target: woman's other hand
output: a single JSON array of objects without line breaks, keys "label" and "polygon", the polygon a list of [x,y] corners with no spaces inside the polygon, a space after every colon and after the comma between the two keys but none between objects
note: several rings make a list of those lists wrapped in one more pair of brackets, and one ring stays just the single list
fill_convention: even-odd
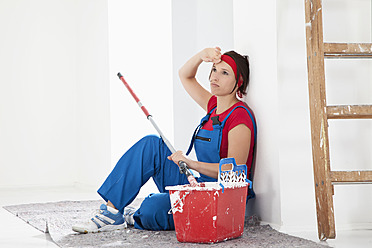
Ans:
[{"label": "woman's other hand", "polygon": [[183,152],[181,151],[176,151],[176,152],[169,156],[168,157],[169,160],[171,160],[178,165],[179,161],[184,161],[190,168],[190,164],[192,163],[192,160],[191,160],[185,156]]}]

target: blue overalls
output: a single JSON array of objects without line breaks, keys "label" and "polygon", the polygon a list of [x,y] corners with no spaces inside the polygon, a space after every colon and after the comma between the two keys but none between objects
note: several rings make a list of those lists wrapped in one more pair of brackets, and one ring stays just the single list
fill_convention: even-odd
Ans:
[{"label": "blue overalls", "polygon": [[[173,214],[167,214],[171,207],[169,193],[165,189],[166,186],[182,185],[189,183],[185,175],[180,173],[178,167],[174,162],[167,159],[171,152],[165,144],[162,139],[154,135],[150,135],[143,138],[134,145],[123,155],[98,191],[101,197],[106,201],[110,200],[117,209],[122,213],[125,207],[133,201],[139,192],[140,188],[152,177],[160,193],[151,194],[145,198],[140,207],[133,216],[135,220],[135,227],[139,229],[158,230],[174,230]],[[220,125],[213,125],[213,131],[204,130],[200,128],[209,118],[213,110],[206,116],[202,120],[195,132],[190,147],[194,144],[198,161],[213,163],[219,163],[220,160],[219,151],[222,135],[222,129],[227,119],[235,108],[227,115]],[[215,181],[218,180],[202,174],[199,178],[196,178],[198,182]],[[253,121],[254,120],[251,114],[250,115]]]},{"label": "blue overalls", "polygon": [[[249,109],[243,106],[238,105],[230,111],[222,122],[218,121],[218,116],[212,117],[213,130],[211,131],[200,128],[209,120],[210,116],[216,108],[216,107],[211,110],[206,116],[202,118],[200,124],[195,130],[190,146],[186,154],[187,156],[191,151],[194,144],[197,157],[198,161],[202,162],[215,163],[219,163],[221,159],[220,156],[220,149],[222,138],[222,130],[225,125],[227,120],[234,110],[238,108],[244,108],[248,113],[251,119],[253,124],[254,142],[253,152],[252,167],[254,162],[256,140],[257,136],[257,129],[254,117]],[[201,178],[205,183],[206,181],[211,182],[216,181],[216,179],[209,177],[205,175],[201,174]],[[247,200],[254,198],[255,194],[252,187],[248,189],[248,193]],[[253,181],[253,173],[250,173],[249,178],[247,178],[251,181]]]}]

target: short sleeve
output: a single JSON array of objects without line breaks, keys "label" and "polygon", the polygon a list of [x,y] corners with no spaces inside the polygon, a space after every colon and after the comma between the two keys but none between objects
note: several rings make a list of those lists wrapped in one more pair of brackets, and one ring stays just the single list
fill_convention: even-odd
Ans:
[{"label": "short sleeve", "polygon": [[228,131],[240,124],[244,124],[250,129],[252,134],[254,133],[253,122],[248,112],[243,108],[240,107],[235,109],[226,122],[226,126]]}]

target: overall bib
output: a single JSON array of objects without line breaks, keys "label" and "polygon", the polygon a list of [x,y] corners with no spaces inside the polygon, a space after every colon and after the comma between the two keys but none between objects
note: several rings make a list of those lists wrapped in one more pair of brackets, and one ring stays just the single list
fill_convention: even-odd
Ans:
[{"label": "overall bib", "polygon": [[[222,138],[222,131],[225,125],[227,120],[235,109],[240,108],[244,108],[248,113],[251,119],[253,124],[254,142],[253,152],[253,156],[255,156],[255,147],[257,134],[257,130],[255,120],[250,110],[243,106],[236,106],[230,111],[222,122],[219,121],[218,116],[212,117],[213,131],[202,129],[200,128],[209,120],[210,116],[216,108],[216,107],[211,110],[201,121],[199,125],[194,132],[192,140],[189,148],[186,154],[187,156],[191,151],[194,145],[195,151],[197,157],[199,162],[215,163],[219,163],[221,159],[220,154],[220,150]],[[210,182],[217,181],[216,179],[200,174],[201,175],[200,179],[205,182],[207,181]],[[254,194],[253,188],[249,188],[247,200],[255,197],[255,192]],[[253,176],[251,172],[248,179],[252,182]],[[251,168],[252,168],[254,161],[253,157]]]},{"label": "overall bib", "polygon": [[[166,186],[182,185],[189,183],[185,175],[180,173],[178,167],[174,162],[167,159],[171,152],[160,137],[154,135],[150,135],[143,138],[134,145],[123,155],[98,191],[101,197],[106,201],[110,200],[117,209],[122,213],[125,207],[131,203],[138,194],[141,187],[152,177],[160,193],[151,194],[145,198],[140,207],[134,214],[135,224],[135,228],[151,230],[174,230],[174,226],[173,215],[167,213],[171,208],[169,193],[165,189]],[[191,145],[189,151],[195,143],[195,150],[199,161],[214,163],[219,163],[220,160],[219,151],[222,135],[222,129],[230,113],[220,125],[213,126],[214,131],[208,131],[199,128],[208,120],[212,110],[208,115],[204,117],[194,133]],[[202,174],[199,178],[196,178],[197,182],[216,181],[218,180]]]}]

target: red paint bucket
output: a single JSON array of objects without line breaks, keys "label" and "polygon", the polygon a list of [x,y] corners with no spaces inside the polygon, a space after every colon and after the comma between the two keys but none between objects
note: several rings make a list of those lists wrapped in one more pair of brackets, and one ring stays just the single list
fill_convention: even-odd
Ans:
[{"label": "red paint bucket", "polygon": [[247,191],[249,183],[245,182],[231,183],[225,184],[223,191],[219,183],[215,182],[200,183],[196,188],[189,185],[182,185],[166,187],[169,190],[175,227],[176,231],[177,240],[181,242],[206,243],[213,243],[239,237],[243,234],[244,228],[244,222]]}]

